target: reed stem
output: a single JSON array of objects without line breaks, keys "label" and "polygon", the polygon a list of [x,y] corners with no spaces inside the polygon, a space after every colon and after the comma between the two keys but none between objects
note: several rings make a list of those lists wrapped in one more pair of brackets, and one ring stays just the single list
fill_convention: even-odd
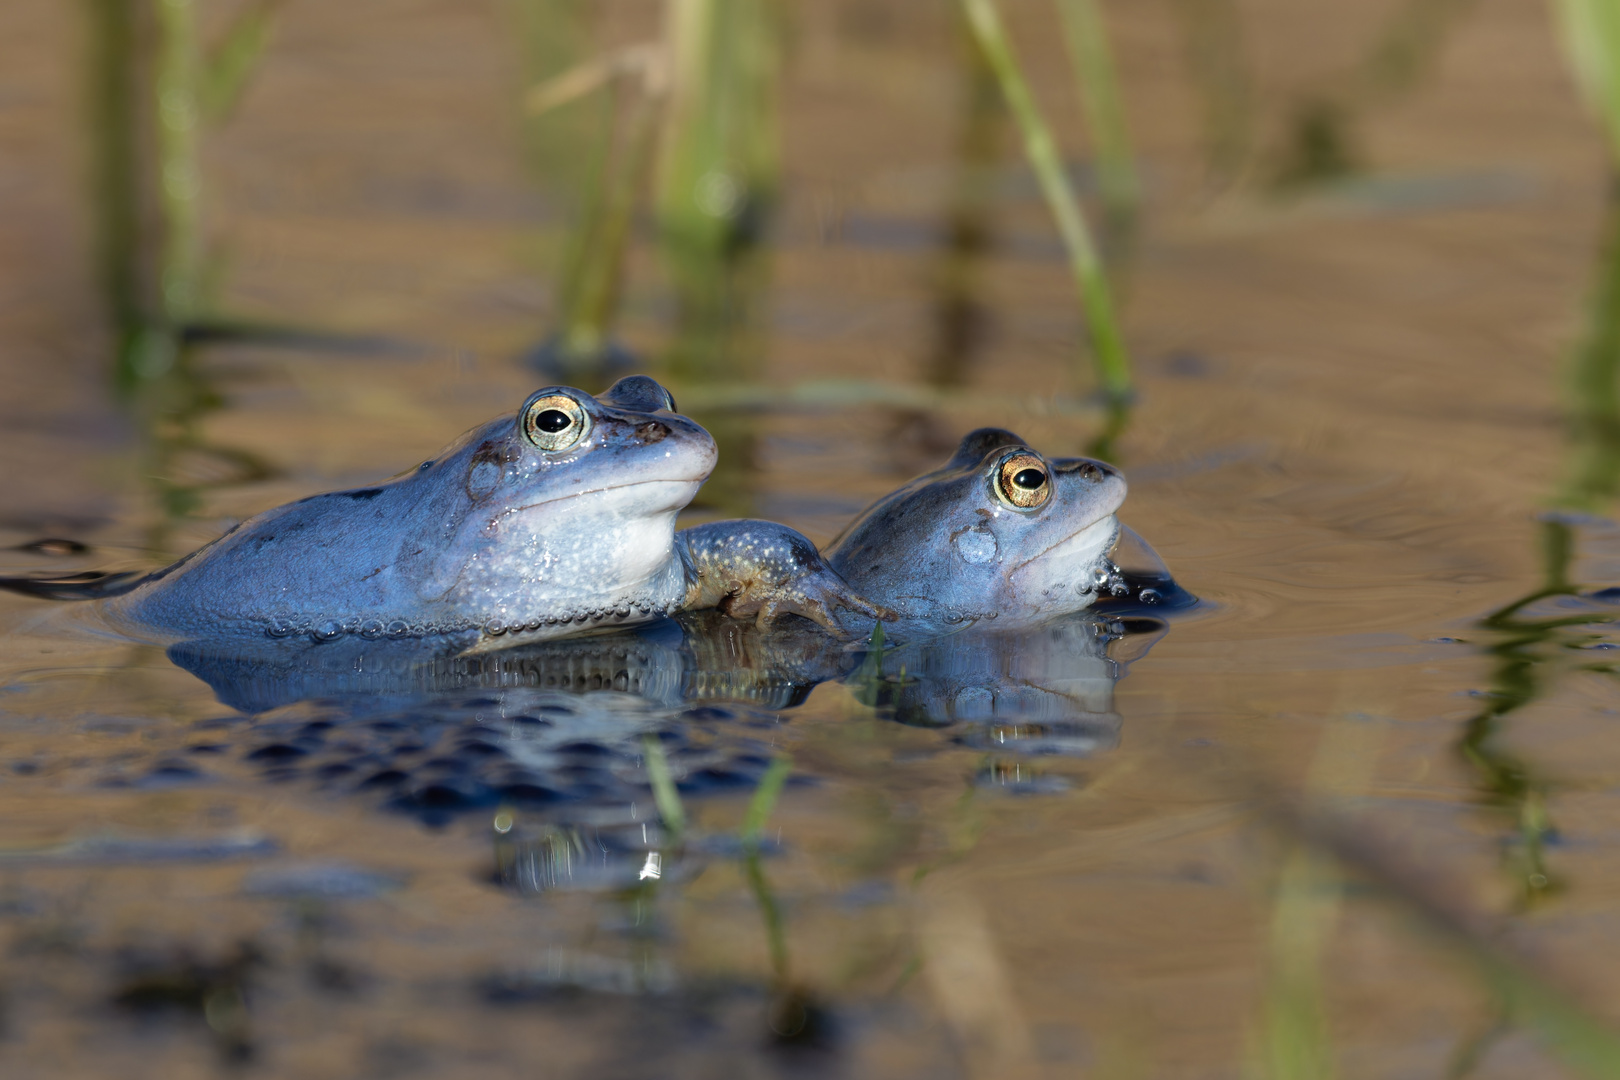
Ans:
[{"label": "reed stem", "polygon": [[1088,327],[1094,363],[1104,395],[1112,401],[1128,401],[1132,391],[1129,358],[1119,328],[1107,278],[1059,150],[1024,77],[993,0],[959,0],[972,30],[996,77],[1022,135],[1027,157],[1065,245]]},{"label": "reed stem", "polygon": [[1140,205],[1140,187],[1105,20],[1097,0],[1056,0],[1072,65],[1078,86],[1079,100],[1092,145],[1098,191],[1110,233],[1121,242],[1129,237]]},{"label": "reed stem", "polygon": [[1607,130],[1612,157],[1620,165],[1620,6],[1609,0],[1556,0],[1556,7],[1570,64],[1583,94]]},{"label": "reed stem", "polygon": [[642,740],[646,772],[661,819],[673,842],[679,844],[685,833],[687,822],[681,800],[661,744],[656,736],[648,734]]},{"label": "reed stem", "polygon": [[183,325],[198,312],[202,245],[199,205],[201,181],[198,158],[200,49],[194,0],[158,0],[158,47],[156,79],[159,190],[165,229],[160,260],[159,284],[163,315],[172,328]]}]

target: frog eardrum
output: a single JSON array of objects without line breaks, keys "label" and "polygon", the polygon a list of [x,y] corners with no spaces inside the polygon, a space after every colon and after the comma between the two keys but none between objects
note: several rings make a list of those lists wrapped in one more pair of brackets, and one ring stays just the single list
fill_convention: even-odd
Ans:
[{"label": "frog eardrum", "polygon": [[1051,494],[1046,463],[1033,454],[1025,452],[1009,456],[1001,465],[995,477],[995,485],[998,496],[1013,508],[1023,510],[1037,509],[1049,501]]},{"label": "frog eardrum", "polygon": [[553,393],[538,397],[527,404],[523,413],[523,432],[528,441],[543,451],[557,452],[569,449],[583,438],[589,427],[589,415],[574,398],[565,394]]}]

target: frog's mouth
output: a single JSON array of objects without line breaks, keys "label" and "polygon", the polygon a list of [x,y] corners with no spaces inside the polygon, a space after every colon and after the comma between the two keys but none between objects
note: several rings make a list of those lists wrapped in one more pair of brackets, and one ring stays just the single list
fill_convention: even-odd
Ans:
[{"label": "frog's mouth", "polygon": [[[548,506],[553,506],[588,496],[663,486],[670,489],[668,500],[640,499],[636,501],[645,504],[644,511],[649,514],[681,509],[688,504],[707,476],[696,477],[642,479],[589,488],[509,508],[505,514],[516,514]],[[657,494],[651,491],[644,493],[649,496]]]}]

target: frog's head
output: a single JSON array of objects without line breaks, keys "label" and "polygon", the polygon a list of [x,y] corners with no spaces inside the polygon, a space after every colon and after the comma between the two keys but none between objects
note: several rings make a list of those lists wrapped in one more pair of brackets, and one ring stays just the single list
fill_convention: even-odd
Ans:
[{"label": "frog's head", "polygon": [[541,509],[615,516],[673,514],[689,502],[715,465],[717,446],[701,426],[675,412],[675,402],[669,391],[647,376],[629,376],[596,397],[570,387],[546,387],[529,396],[514,418],[497,422],[464,462],[466,494],[473,502],[513,514]]},{"label": "frog's head", "polygon": [[997,618],[996,626],[1028,624],[1082,609],[1095,600],[1099,569],[1121,528],[1114,514],[1126,496],[1126,482],[1117,470],[1102,462],[1084,458],[1047,459],[1010,431],[987,428],[969,433],[944,468],[917,478],[867,509],[830,545],[827,554],[832,566],[860,593],[916,619],[947,625],[975,619]]},{"label": "frog's head", "polygon": [[596,397],[571,387],[553,386],[535,391],[515,414],[477,428],[439,459],[419,467],[429,487],[453,495],[438,520],[441,556],[425,592],[481,589],[492,595],[523,594],[529,604],[544,606],[549,596],[610,597],[664,569],[671,558],[674,520],[712,470],[718,453],[713,439],[700,425],[676,413],[671,393],[649,377],[631,375]]}]

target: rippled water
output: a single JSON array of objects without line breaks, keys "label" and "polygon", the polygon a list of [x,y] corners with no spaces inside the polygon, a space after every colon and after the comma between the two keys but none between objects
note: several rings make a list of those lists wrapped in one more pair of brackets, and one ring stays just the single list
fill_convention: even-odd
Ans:
[{"label": "rippled water", "polygon": [[[1079,617],[1014,643],[952,642],[870,656],[790,625],[770,636],[713,618],[458,664],[379,655],[265,669],[110,638],[81,609],[0,593],[0,1060],[9,1076],[196,1076],[235,1068],[272,1076],[1247,1076],[1295,1002],[1319,1003],[1340,1076],[1557,1076],[1565,1066],[1524,1018],[1498,1028],[1497,992],[1472,963],[1483,940],[1599,1017],[1617,1023],[1615,645],[1620,533],[1606,518],[1546,513],[1574,465],[1562,432],[1560,359],[1581,331],[1601,254],[1604,147],[1569,90],[1540,3],[1507,1],[1474,7],[1410,97],[1351,118],[1368,177],[1268,200],[1259,179],[1210,194],[1197,93],[1166,11],[1111,6],[1149,193],[1142,237],[1123,280],[1141,402],[1113,454],[1132,485],[1123,516],[1206,604],[1163,625]],[[277,40],[236,115],[207,145],[214,230],[228,258],[221,305],[249,320],[367,338],[367,348],[210,341],[195,349],[195,378],[143,412],[113,394],[88,238],[72,7],[31,0],[0,16],[0,574],[156,566],[283,500],[395,473],[544,381],[516,361],[545,334],[551,300],[536,260],[557,246],[557,216],[520,167],[514,66],[499,19],[478,5],[286,5]],[[713,386],[682,402],[715,431],[733,468],[703,493],[690,522],[746,509],[827,540],[867,502],[942,460],[966,429],[1004,424],[1052,454],[1079,452],[1098,430],[1069,370],[1081,326],[1042,204],[1007,143],[994,195],[996,248],[976,278],[983,337],[954,376],[937,367],[941,220],[952,186],[958,76],[948,24],[915,11],[855,3],[798,7],[785,105],[786,187],[756,346],[764,392],[727,411]],[[1280,141],[1288,115],[1375,33],[1380,5],[1245,5],[1255,140]],[[671,311],[650,246],[633,251],[624,338],[656,362]],[[1035,5],[1006,4],[1061,131],[1076,130],[1061,56]],[[649,5],[619,4],[602,33],[634,42],[657,24]],[[648,765],[668,768],[680,815],[655,798]]]}]

